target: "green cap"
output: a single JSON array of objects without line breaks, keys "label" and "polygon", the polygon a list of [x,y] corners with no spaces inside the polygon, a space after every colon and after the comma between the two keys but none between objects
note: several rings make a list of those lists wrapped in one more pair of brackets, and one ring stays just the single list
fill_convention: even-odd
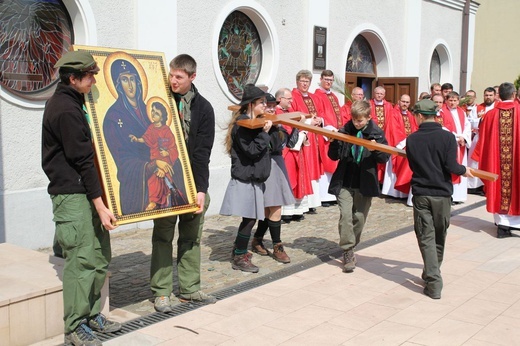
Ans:
[{"label": "green cap", "polygon": [[75,71],[82,72],[90,72],[95,73],[100,70],[96,62],[90,53],[83,51],[71,51],[63,55],[57,62],[54,67],[57,68],[62,68]]},{"label": "green cap", "polygon": [[413,108],[413,113],[417,114],[418,113],[425,115],[436,115],[437,113],[437,105],[431,100],[427,99],[423,99],[416,103]]}]

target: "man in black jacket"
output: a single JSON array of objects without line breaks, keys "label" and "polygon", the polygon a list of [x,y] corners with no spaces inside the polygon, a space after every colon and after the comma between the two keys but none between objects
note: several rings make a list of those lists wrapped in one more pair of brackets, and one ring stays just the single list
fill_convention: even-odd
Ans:
[{"label": "man in black jacket", "polygon": [[430,100],[421,100],[415,105],[413,110],[420,128],[407,138],[406,152],[410,167],[413,173],[411,183],[413,196],[414,228],[424,263],[424,267],[422,277],[426,284],[423,292],[433,299],[440,299],[443,282],[440,273],[440,268],[443,258],[446,233],[450,220],[451,198],[453,191],[451,174],[461,175],[472,177],[470,170],[456,161],[458,147],[453,134],[442,129],[441,125],[434,120],[437,112],[435,103]]},{"label": "man in black jacket", "polygon": [[43,116],[42,127],[42,167],[50,181],[48,189],[53,205],[54,220],[56,224],[55,237],[61,248],[65,263],[63,273],[63,294],[65,345],[101,345],[100,340],[92,333],[92,329],[103,333],[114,332],[121,329],[121,324],[107,320],[101,313],[101,290],[105,281],[108,266],[111,259],[110,236],[108,231],[114,229],[115,217],[102,200],[102,191],[94,161],[94,154],[90,129],[84,101],[84,94],[89,93],[96,81],[95,76],[99,69],[93,57],[88,52],[68,52],[54,66],[59,69],[60,81],[53,96],[47,102]]},{"label": "man in black jacket", "polygon": [[155,297],[154,308],[160,312],[172,312],[171,296],[173,289],[173,267],[172,262],[174,230],[178,219],[179,238],[177,242],[177,268],[180,293],[179,298],[180,302],[196,301],[208,304],[217,302],[215,297],[208,295],[200,290],[200,242],[204,221],[204,216],[209,205],[210,199],[207,193],[209,182],[209,162],[215,134],[215,120],[213,108],[209,102],[199,94],[193,83],[196,76],[196,62],[190,55],[182,54],[174,58],[170,63],[170,70],[169,77],[171,90],[176,101],[192,170],[197,191],[197,202],[199,209],[194,213],[155,219],[152,238],[151,278],[151,288]]},{"label": "man in black jacket", "polygon": [[[333,160],[340,160],[336,169],[332,176],[328,192],[336,196],[340,213],[340,218],[338,227],[340,238],[339,245],[344,250],[343,259],[344,264],[343,272],[352,272],[355,268],[356,261],[353,249],[359,242],[368,214],[371,204],[371,198],[380,195],[379,183],[377,177],[377,164],[388,162],[389,154],[340,141],[332,141],[329,147],[328,156]],[[351,107],[352,118],[339,132],[365,139],[382,144],[387,144],[384,133],[371,119],[371,111],[370,104],[366,101],[355,101]]]}]

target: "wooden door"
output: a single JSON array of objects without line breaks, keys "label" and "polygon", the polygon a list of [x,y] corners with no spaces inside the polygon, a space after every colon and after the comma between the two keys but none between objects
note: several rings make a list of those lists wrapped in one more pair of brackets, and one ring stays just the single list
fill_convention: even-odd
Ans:
[{"label": "wooden door", "polygon": [[395,105],[398,100],[399,100],[401,95],[406,94],[410,95],[411,101],[411,105],[415,104],[418,97],[418,92],[417,88],[418,82],[418,77],[378,77],[376,81],[376,86],[381,86],[385,88],[386,92],[385,99]]},{"label": "wooden door", "polygon": [[353,88],[357,86],[357,77],[355,74],[351,73],[345,73],[345,94],[346,92],[345,103],[346,103],[348,99],[350,99]]}]

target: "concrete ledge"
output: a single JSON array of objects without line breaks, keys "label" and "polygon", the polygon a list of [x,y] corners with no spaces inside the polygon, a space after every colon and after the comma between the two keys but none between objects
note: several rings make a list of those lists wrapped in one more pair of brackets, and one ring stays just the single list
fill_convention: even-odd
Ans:
[{"label": "concrete ledge", "polygon": [[[26,345],[34,343],[63,334],[63,310],[62,287],[62,276],[64,260],[59,258],[3,242],[0,246],[0,280],[1,284],[0,297],[0,345]],[[108,274],[102,292],[102,312],[108,316],[109,308],[108,298],[109,288],[109,276]]]}]

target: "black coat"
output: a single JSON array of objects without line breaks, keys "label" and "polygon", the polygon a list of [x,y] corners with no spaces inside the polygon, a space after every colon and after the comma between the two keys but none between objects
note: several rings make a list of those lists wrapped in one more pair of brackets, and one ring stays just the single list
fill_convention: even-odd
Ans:
[{"label": "black coat", "polygon": [[[232,178],[247,182],[253,181],[256,182],[264,182],[269,177],[271,166],[269,150],[271,136],[261,129],[251,129],[239,126],[235,124],[232,130],[232,137],[231,160],[232,160],[231,173]],[[242,114],[236,120],[248,119],[248,115]]]},{"label": "black coat", "polygon": [[50,182],[48,186],[48,193],[52,195],[81,193],[86,194],[89,199],[93,199],[102,196],[102,191],[94,161],[94,156],[90,128],[83,109],[84,95],[78,92],[70,86],[58,83],[55,93],[47,102],[44,111],[42,125],[42,167]]},{"label": "black coat", "polygon": [[[190,107],[191,116],[190,131],[188,135],[187,147],[188,155],[190,160],[192,172],[197,190],[197,192],[207,192],[209,184],[209,166],[211,151],[213,146],[215,133],[215,117],[212,105],[202,96],[198,92],[193,84],[193,89],[195,94]],[[181,95],[174,94],[177,104]]]},{"label": "black coat", "polygon": [[[387,162],[390,157],[390,154],[382,152],[376,150],[370,151],[365,148],[362,153],[361,159],[359,165],[355,162],[351,151],[353,144],[336,140],[329,145],[328,156],[333,160],[340,160],[336,169],[332,176],[328,192],[334,195],[338,196],[342,187],[352,187],[350,186],[345,186],[345,182],[351,180],[355,171],[359,169],[359,182],[358,182],[360,193],[367,197],[374,197],[380,194],[379,184],[377,176],[377,164]],[[388,144],[382,130],[370,120],[362,133],[363,138],[369,140],[374,140],[378,143],[383,144]],[[354,136],[359,132],[354,126],[351,120],[338,132]]]}]

